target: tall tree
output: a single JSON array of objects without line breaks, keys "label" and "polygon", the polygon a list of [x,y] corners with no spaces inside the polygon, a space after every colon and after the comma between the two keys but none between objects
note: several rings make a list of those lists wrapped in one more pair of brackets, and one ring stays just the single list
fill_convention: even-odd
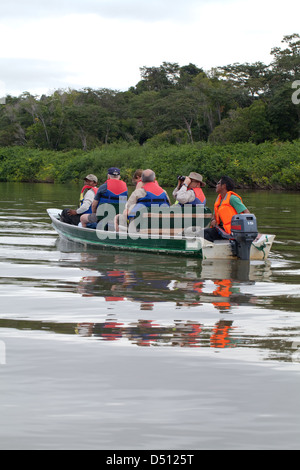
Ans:
[{"label": "tall tree", "polygon": [[278,78],[278,76],[283,80],[295,80],[296,78],[300,78],[300,34],[294,34],[288,35],[283,37],[282,43],[287,46],[283,49],[277,46],[271,50],[271,54],[274,58],[272,64],[273,72]]},{"label": "tall tree", "polygon": [[238,87],[245,90],[249,96],[252,100],[257,97],[263,94],[266,90],[268,84],[269,76],[269,66],[268,66],[261,62],[256,62],[252,64],[246,63],[242,64],[237,63],[221,67],[217,69],[219,76],[224,78],[231,83],[233,87],[237,86]]}]

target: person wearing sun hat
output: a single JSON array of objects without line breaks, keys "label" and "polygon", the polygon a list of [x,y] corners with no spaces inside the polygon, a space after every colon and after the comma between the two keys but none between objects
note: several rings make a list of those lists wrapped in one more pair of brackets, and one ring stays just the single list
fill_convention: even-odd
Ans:
[{"label": "person wearing sun hat", "polygon": [[180,205],[190,204],[194,206],[199,205],[206,205],[206,198],[202,189],[206,184],[203,180],[202,175],[196,172],[191,172],[188,177],[185,178],[184,181],[179,180],[178,185],[173,192],[173,196]]}]

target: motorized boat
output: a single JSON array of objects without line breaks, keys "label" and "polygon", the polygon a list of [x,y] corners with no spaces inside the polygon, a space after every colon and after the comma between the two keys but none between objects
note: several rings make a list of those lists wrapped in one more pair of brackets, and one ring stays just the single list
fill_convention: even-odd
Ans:
[{"label": "motorized boat", "polygon": [[[94,247],[105,249],[140,252],[150,252],[154,254],[158,254],[193,257],[200,259],[220,259],[267,260],[276,235],[263,234],[258,237],[254,224],[253,216],[247,214],[238,216],[234,224],[235,229],[229,237],[212,243],[206,240],[195,232],[182,231],[171,229],[168,233],[159,231],[149,232],[129,232],[88,228],[66,224],[60,220],[61,209],[47,209],[48,214],[57,233],[68,240],[79,243],[86,247]],[[204,213],[204,217],[211,217],[210,210],[208,213]]]}]

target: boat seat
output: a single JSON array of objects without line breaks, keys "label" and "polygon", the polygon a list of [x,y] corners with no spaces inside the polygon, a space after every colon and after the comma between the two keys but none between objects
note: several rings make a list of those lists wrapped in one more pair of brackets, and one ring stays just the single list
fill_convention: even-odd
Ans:
[{"label": "boat seat", "polygon": [[139,233],[151,235],[160,235],[171,236],[182,235],[186,229],[197,229],[197,230],[205,228],[210,222],[212,215],[210,209],[206,208],[202,212],[193,207],[191,212],[183,210],[177,206],[175,210],[172,211],[172,206],[169,208],[165,208],[160,212],[152,212],[149,210],[141,214],[142,221],[139,221],[140,227],[136,226]]}]

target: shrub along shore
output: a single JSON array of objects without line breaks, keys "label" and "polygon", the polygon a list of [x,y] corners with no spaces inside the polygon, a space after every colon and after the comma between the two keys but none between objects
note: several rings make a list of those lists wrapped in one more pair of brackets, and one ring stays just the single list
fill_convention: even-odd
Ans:
[{"label": "shrub along shore", "polygon": [[202,174],[209,187],[214,187],[221,175],[226,174],[235,180],[237,188],[259,189],[300,190],[300,139],[292,142],[267,142],[257,145],[250,143],[242,143],[223,145],[214,145],[206,143],[186,144],[179,145],[147,143],[143,145],[125,143],[104,145],[91,151],[84,152],[79,150],[59,151],[40,150],[27,147],[8,147],[0,148],[0,182],[36,182],[61,183],[78,182],[90,173],[96,174],[101,182],[105,181],[107,168],[114,166],[121,168],[122,178],[130,184],[132,175],[137,168],[150,168],[155,171],[160,184],[164,186],[173,186],[178,175],[187,175],[191,171],[196,171]]}]

